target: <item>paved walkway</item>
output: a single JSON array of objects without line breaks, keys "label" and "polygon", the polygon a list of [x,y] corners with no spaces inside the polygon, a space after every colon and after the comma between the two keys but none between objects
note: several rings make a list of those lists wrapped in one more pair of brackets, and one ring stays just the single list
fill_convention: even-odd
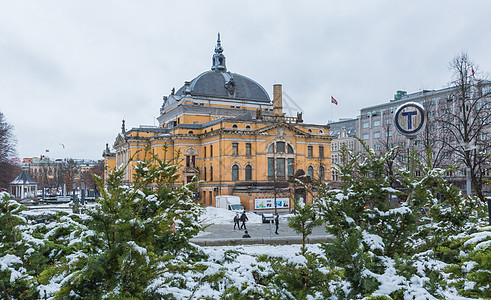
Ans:
[{"label": "paved walkway", "polygon": [[[287,226],[286,222],[280,225],[278,232],[279,234],[275,234],[275,225],[256,223],[246,223],[247,229],[251,238],[242,238],[244,230],[233,230],[233,224],[217,224],[205,225],[205,230],[195,237],[191,239],[191,242],[203,246],[241,245],[244,244],[297,244],[302,243],[302,235],[297,233],[292,229]],[[315,227],[312,234],[308,236],[307,243],[316,243],[330,240],[331,235],[327,233],[323,227]]]}]

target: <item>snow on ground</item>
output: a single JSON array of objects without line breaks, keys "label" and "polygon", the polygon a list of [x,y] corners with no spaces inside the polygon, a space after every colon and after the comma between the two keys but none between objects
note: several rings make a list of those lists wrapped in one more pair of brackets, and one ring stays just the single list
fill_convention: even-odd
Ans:
[{"label": "snow on ground", "polygon": [[[211,207],[206,207],[205,212],[200,218],[201,224],[233,224],[234,222],[233,220],[237,212],[221,208]],[[246,212],[246,215],[249,219],[248,223],[261,223],[262,219],[261,215],[250,212]],[[242,212],[239,212],[239,216],[240,216]]]}]

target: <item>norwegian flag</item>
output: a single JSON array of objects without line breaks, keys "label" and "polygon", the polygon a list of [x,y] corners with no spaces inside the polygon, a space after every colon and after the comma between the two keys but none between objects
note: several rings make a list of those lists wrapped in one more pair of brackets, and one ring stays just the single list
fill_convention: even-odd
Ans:
[{"label": "norwegian flag", "polygon": [[332,96],[331,97],[331,103],[332,103],[336,105],[338,105],[338,103],[336,99]]}]

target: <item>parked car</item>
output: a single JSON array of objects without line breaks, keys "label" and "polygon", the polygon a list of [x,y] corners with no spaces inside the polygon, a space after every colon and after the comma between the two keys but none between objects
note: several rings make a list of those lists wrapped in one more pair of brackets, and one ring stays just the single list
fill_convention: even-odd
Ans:
[{"label": "parked car", "polygon": [[274,221],[274,215],[271,213],[263,213],[261,214],[262,218],[262,223],[270,223],[270,221]]},{"label": "parked car", "polygon": [[37,203],[38,202],[32,199],[25,199],[23,200],[18,201],[22,204],[27,206],[32,205],[36,205]]}]

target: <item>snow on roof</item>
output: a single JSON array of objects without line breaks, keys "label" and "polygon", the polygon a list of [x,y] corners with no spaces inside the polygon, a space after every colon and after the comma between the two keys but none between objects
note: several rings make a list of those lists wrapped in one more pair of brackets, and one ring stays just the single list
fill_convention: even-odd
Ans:
[{"label": "snow on roof", "polygon": [[37,184],[37,182],[33,180],[31,176],[24,170],[9,184],[14,185],[33,185]]}]

